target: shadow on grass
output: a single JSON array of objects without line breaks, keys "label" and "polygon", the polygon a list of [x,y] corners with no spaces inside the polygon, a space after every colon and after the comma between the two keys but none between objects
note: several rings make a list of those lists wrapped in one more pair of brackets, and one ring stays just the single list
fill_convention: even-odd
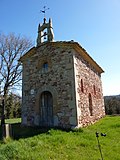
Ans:
[{"label": "shadow on grass", "polygon": [[[33,127],[23,126],[22,127],[21,123],[13,123],[15,124],[11,124],[12,132],[12,138],[16,140],[20,139],[21,138],[26,138],[34,136],[39,134],[46,133],[47,133],[50,128]],[[0,126],[0,139],[2,139],[2,129]]]},{"label": "shadow on grass", "polygon": [[[16,140],[20,139],[21,138],[25,138],[32,137],[36,135],[43,134],[43,133],[50,134],[50,129],[59,130],[67,132],[73,131],[71,132],[83,132],[83,129],[79,128],[80,129],[73,129],[67,128],[69,129],[58,127],[48,127],[50,128],[42,127],[37,127],[33,126],[35,127],[27,126],[22,126],[21,123],[13,123],[15,124],[11,124],[12,132],[12,138]],[[2,129],[0,125],[0,141],[2,138]]]}]

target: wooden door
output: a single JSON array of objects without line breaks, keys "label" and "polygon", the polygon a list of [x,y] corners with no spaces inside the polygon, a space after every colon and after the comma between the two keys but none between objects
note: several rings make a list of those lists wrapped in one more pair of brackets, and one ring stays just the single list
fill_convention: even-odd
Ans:
[{"label": "wooden door", "polygon": [[50,92],[46,91],[44,91],[41,95],[41,122],[42,126],[50,127],[53,126],[53,101],[52,94]]}]

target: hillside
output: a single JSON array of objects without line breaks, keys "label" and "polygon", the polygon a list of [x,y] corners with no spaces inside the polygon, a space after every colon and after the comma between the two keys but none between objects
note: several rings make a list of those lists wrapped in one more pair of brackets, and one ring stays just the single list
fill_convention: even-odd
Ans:
[{"label": "hillside", "polygon": [[[21,127],[19,124],[15,124],[12,126],[14,134],[15,139],[17,140],[7,140],[4,145],[2,141],[0,144],[0,159],[3,160],[96,160],[101,159],[101,158],[96,137],[96,131],[99,132],[99,139],[102,151],[103,157],[106,160],[119,160],[120,158],[120,154],[119,150],[120,146],[120,116],[107,116],[95,124],[88,127],[77,130],[71,131],[64,131],[55,129],[45,130],[38,128]],[[101,136],[101,133],[105,133],[108,135],[105,137]]]},{"label": "hillside", "polygon": [[115,114],[120,114],[120,95],[115,95],[113,96],[104,96],[105,107],[106,113],[106,114],[110,115]]}]

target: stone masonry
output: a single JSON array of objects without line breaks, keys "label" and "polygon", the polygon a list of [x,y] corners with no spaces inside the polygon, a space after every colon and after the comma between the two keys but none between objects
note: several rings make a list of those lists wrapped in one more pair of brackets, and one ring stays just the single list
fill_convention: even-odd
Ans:
[{"label": "stone masonry", "polygon": [[[105,115],[104,103],[103,99],[102,88],[101,75],[104,71],[102,69],[77,42],[72,41],[64,42],[54,42],[54,37],[53,33],[52,22],[50,18],[48,23],[46,23],[46,19],[44,17],[44,22],[41,26],[39,23],[38,31],[37,46],[32,48],[24,55],[19,59],[22,63],[23,67],[22,90],[22,124],[29,126],[55,127],[70,128],[77,128],[86,126],[90,124],[94,123]],[[47,41],[43,40],[47,39]]]},{"label": "stone masonry", "polygon": [[[48,42],[40,45],[42,46],[32,48],[29,52],[22,57],[21,60],[23,64],[23,89],[22,124],[25,125],[32,125],[43,126],[41,120],[41,94],[46,91],[50,92],[53,98],[53,122],[52,126],[62,127],[65,128],[80,127],[88,125],[96,121],[105,115],[103,97],[102,92],[101,75],[102,69],[92,59],[78,43],[74,42]],[[46,63],[48,66],[48,70],[44,70],[46,69],[42,66]],[[91,104],[91,110],[89,109]]]}]

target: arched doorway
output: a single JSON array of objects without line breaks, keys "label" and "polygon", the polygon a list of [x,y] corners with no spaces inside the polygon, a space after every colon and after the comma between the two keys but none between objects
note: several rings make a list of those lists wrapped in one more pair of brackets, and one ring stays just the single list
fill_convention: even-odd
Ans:
[{"label": "arched doorway", "polygon": [[90,93],[89,94],[89,98],[88,96],[89,102],[89,106],[90,116],[93,116],[93,112],[92,103],[92,97]]},{"label": "arched doorway", "polygon": [[42,93],[40,99],[40,118],[41,116],[40,120],[41,118],[40,122],[41,124],[39,125],[47,127],[53,126],[53,99],[52,95],[49,91],[45,91],[43,92]]}]

